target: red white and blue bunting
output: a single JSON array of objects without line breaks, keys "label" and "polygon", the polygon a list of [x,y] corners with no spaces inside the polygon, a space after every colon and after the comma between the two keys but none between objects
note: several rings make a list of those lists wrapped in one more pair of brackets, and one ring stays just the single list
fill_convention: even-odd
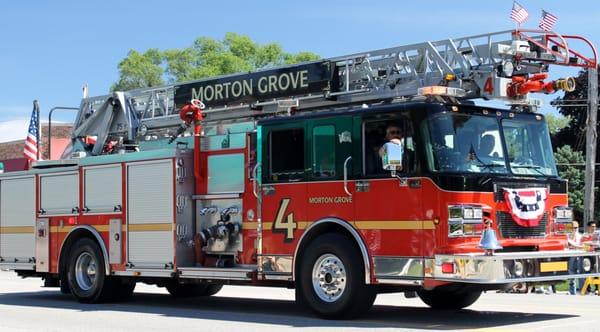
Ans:
[{"label": "red white and blue bunting", "polygon": [[504,196],[508,209],[514,220],[517,224],[523,227],[537,227],[545,212],[545,202],[547,198],[547,188],[531,188],[519,189],[503,188],[504,192]]}]

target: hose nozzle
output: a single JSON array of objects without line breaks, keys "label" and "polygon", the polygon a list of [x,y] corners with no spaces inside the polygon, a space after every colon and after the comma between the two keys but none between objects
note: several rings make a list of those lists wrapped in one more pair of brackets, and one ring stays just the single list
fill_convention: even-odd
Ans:
[{"label": "hose nozzle", "polygon": [[557,79],[557,80],[553,82],[554,88],[556,90],[562,90],[566,92],[572,92],[574,91],[576,87],[576,83],[574,78],[572,77],[568,77],[561,79]]}]

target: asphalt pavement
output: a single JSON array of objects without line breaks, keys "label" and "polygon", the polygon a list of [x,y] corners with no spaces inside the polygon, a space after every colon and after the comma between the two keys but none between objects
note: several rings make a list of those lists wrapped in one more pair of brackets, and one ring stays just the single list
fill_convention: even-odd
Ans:
[{"label": "asphalt pavement", "polygon": [[467,309],[455,311],[438,311],[430,309],[417,298],[405,298],[403,294],[380,294],[374,307],[366,317],[357,320],[345,321],[322,320],[295,306],[293,290],[276,288],[227,286],[217,295],[209,298],[174,299],[162,288],[139,284],[132,299],[124,303],[87,305],[78,303],[69,295],[63,295],[55,288],[41,288],[41,279],[21,279],[11,272],[0,272],[0,331],[182,331],[276,331],[289,328],[301,328],[305,330],[355,330],[436,331],[440,330],[513,331],[572,331],[577,328],[586,331],[600,331],[600,296],[572,296],[565,294],[502,294],[487,292],[473,305]]}]

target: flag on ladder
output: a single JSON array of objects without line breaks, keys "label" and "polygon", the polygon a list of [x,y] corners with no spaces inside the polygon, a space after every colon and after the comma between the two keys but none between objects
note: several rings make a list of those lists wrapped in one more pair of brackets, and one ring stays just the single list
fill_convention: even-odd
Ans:
[{"label": "flag on ladder", "polygon": [[25,142],[24,153],[25,158],[30,162],[38,160],[38,123],[39,121],[36,108],[32,112],[28,132],[27,137]]},{"label": "flag on ladder", "polygon": [[558,18],[554,15],[544,10],[542,10],[542,16],[539,25],[540,28],[545,31],[552,31],[555,23],[557,22]]},{"label": "flag on ladder", "polygon": [[525,8],[515,1],[514,0],[513,5],[511,12],[510,18],[519,24],[519,25],[524,23],[527,19],[529,15]]}]

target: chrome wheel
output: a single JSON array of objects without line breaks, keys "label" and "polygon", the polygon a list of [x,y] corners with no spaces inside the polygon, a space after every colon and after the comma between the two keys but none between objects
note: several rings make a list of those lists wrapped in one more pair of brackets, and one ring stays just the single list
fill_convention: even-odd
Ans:
[{"label": "chrome wheel", "polygon": [[81,290],[86,291],[90,290],[94,285],[96,280],[97,268],[95,260],[90,253],[86,252],[82,252],[78,257],[75,264],[75,273],[76,281]]},{"label": "chrome wheel", "polygon": [[335,302],[342,296],[346,287],[347,276],[345,267],[341,260],[337,256],[328,253],[320,256],[315,262],[312,272],[312,282],[313,288],[317,296],[322,300],[326,302]]}]

